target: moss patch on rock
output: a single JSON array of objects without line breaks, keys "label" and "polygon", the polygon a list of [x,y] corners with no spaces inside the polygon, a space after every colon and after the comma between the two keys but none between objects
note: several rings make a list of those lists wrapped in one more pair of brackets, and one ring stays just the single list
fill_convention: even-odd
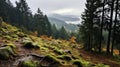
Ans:
[{"label": "moss patch on rock", "polygon": [[60,59],[68,61],[71,61],[73,59],[68,55],[63,55],[59,56],[56,58]]},{"label": "moss patch on rock", "polygon": [[54,52],[57,54],[62,55],[65,53],[63,51],[57,48],[54,48]]},{"label": "moss patch on rock", "polygon": [[24,39],[22,44],[24,45],[22,46],[28,49],[33,49],[31,48],[39,49],[40,47],[40,45],[36,43],[34,43],[30,38],[26,38]]},{"label": "moss patch on rock", "polygon": [[31,48],[38,49],[40,48],[40,46],[32,42],[25,42],[23,46],[24,47],[28,49],[33,49]]},{"label": "moss patch on rock", "polygon": [[8,60],[11,56],[15,56],[16,54],[14,50],[11,46],[3,46],[5,47],[0,47],[0,59],[3,60]]},{"label": "moss patch on rock", "polygon": [[23,61],[21,62],[19,67],[39,67],[37,66],[41,67],[39,64],[39,62],[30,60],[25,60],[27,61]]},{"label": "moss patch on rock", "polygon": [[50,66],[54,66],[58,67],[60,64],[61,66],[61,64],[58,59],[51,55],[46,55],[44,59],[46,61],[50,63],[49,67]]},{"label": "moss patch on rock", "polygon": [[74,60],[73,63],[73,65],[76,65],[78,67],[83,67],[82,63],[80,63],[82,62],[78,60]]}]

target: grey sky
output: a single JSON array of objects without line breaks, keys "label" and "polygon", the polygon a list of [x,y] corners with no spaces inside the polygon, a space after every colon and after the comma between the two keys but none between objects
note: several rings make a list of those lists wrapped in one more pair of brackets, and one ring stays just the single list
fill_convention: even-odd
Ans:
[{"label": "grey sky", "polygon": [[[54,13],[61,14],[66,14],[77,15],[81,16],[79,15],[84,11],[85,1],[87,0],[26,0],[28,4],[32,11],[32,12],[36,12],[37,8],[39,8],[46,14],[50,14]],[[11,0],[13,4],[16,0]]]}]

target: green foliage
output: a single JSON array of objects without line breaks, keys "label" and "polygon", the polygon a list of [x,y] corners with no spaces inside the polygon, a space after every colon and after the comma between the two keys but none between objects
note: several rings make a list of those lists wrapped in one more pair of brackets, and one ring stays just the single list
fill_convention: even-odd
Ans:
[{"label": "green foliage", "polygon": [[16,45],[12,43],[7,43],[7,46],[9,46],[13,48],[16,48]]},{"label": "green foliage", "polygon": [[7,35],[3,37],[6,38],[4,39],[11,40],[11,37],[8,35]]},{"label": "green foliage", "polygon": [[54,52],[60,55],[63,55],[65,53],[63,51],[57,48],[54,48]]},{"label": "green foliage", "polygon": [[[50,55],[46,55],[44,59],[45,60],[48,62],[52,63],[54,67],[54,65],[58,65],[57,66],[61,65],[61,64],[58,59],[57,60],[54,56]],[[52,65],[51,64],[51,66],[52,66]]]},{"label": "green foliage", "polygon": [[[39,62],[30,60],[27,60],[22,62],[20,67],[37,67],[37,66]],[[41,67],[41,66],[40,65],[40,67]]]},{"label": "green foliage", "polygon": [[52,27],[52,34],[53,38],[57,39],[58,38],[59,38],[58,32],[59,33],[57,29],[55,24],[53,24]]},{"label": "green foliage", "polygon": [[95,48],[93,46],[97,47],[98,43],[99,45],[100,33],[99,35],[100,31],[100,27],[99,29],[100,21],[100,19],[97,14],[96,11],[99,7],[101,2],[100,0],[92,0],[94,1],[90,0],[86,0],[87,4],[86,2],[86,8],[83,14],[82,15],[82,24],[80,26],[79,32],[81,35],[80,34],[81,39],[84,44],[84,48],[88,50],[92,50],[92,48]]},{"label": "green foliage", "polygon": [[65,28],[64,27],[60,27],[62,28],[59,30],[59,38],[63,39],[67,39],[68,38],[68,34]]},{"label": "green foliage", "polygon": [[10,46],[3,46],[5,47],[0,47],[0,59],[5,60],[11,59],[10,58],[11,56],[15,56],[16,54],[14,50],[15,49]]},{"label": "green foliage", "polygon": [[[8,22],[13,25],[19,27],[25,32],[29,34],[31,34],[30,32],[38,31],[36,32],[38,32],[37,36],[45,35],[54,37],[54,38],[69,39],[69,35],[65,28],[63,27],[62,26],[60,30],[58,30],[53,26],[52,28],[52,25],[51,25],[49,20],[48,19],[47,15],[44,15],[42,11],[38,8],[37,12],[34,14],[32,14],[32,13],[26,1],[27,0],[24,0],[16,1],[16,7],[13,6],[11,2],[10,4],[10,0],[8,4],[6,1],[2,0],[0,3],[1,3],[0,5],[1,9],[0,10],[3,10],[0,12],[0,16],[4,19],[3,20]],[[18,34],[19,37],[23,37],[25,36],[21,34],[21,35]],[[5,7],[2,7],[3,6]]]},{"label": "green foliage", "polygon": [[96,65],[96,66],[93,67],[111,67],[109,65],[99,64]]},{"label": "green foliage", "polygon": [[31,42],[24,42],[23,47],[27,48],[28,49],[33,49],[31,48],[38,49],[41,47],[37,44],[32,42]]}]

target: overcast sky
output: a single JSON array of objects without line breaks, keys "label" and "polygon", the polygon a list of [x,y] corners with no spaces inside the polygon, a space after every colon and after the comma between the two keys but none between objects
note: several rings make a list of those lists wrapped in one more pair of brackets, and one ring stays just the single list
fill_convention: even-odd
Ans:
[{"label": "overcast sky", "polygon": [[[37,8],[40,8],[44,13],[48,15],[49,14],[57,13],[58,14],[65,14],[70,15],[68,14],[72,15],[76,15],[80,16],[82,12],[83,12],[85,7],[84,8],[85,4],[85,0],[26,0],[33,13],[36,12]],[[13,4],[15,1],[17,0],[12,0],[11,0]],[[18,0],[16,1],[20,1]]]}]

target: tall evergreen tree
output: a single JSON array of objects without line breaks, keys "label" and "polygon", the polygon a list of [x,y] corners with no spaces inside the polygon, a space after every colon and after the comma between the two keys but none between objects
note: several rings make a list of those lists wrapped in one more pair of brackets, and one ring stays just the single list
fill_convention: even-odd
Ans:
[{"label": "tall evergreen tree", "polygon": [[51,25],[48,19],[47,15],[46,14],[44,18],[46,19],[44,19],[45,21],[46,26],[45,24],[46,28],[46,35],[51,36],[52,31],[51,33],[52,30],[51,29]]},{"label": "tall evergreen tree", "polygon": [[113,17],[114,5],[115,0],[113,0],[109,2],[110,4],[111,9],[110,18],[110,22],[109,26],[108,35],[107,47],[106,50],[107,48],[106,52],[109,53],[110,53],[110,47],[111,37],[112,29],[113,21]]},{"label": "tall evergreen tree", "polygon": [[102,46],[102,41],[103,37],[102,39],[103,35],[103,29],[104,19],[105,7],[106,0],[103,0],[102,5],[102,10],[103,8],[102,13],[102,20],[100,26],[100,41],[99,48],[99,52],[101,52]]},{"label": "tall evergreen tree", "polygon": [[26,27],[29,29],[29,21],[30,23],[29,17],[31,14],[30,8],[29,7],[26,1],[27,0],[19,0],[21,1],[17,2],[16,3],[17,7],[16,5],[17,10],[19,10],[21,12],[22,16],[22,22],[21,23]]},{"label": "tall evergreen tree", "polygon": [[88,50],[92,50],[93,44],[95,44],[95,41],[94,41],[96,37],[95,35],[94,37],[95,32],[94,31],[97,25],[98,28],[99,24],[96,22],[100,22],[98,18],[96,17],[98,17],[95,12],[96,12],[97,8],[100,6],[99,2],[100,4],[100,0],[87,0],[86,8],[84,13],[82,15],[82,20],[83,18],[82,25],[83,26],[80,26],[82,38],[84,42],[86,50],[87,49]]},{"label": "tall evergreen tree", "polygon": [[53,38],[57,39],[59,36],[58,34],[60,33],[58,31],[55,24],[53,24],[52,27],[52,34]]},{"label": "tall evergreen tree", "polygon": [[118,22],[118,14],[119,4],[119,0],[116,0],[116,4],[115,13],[115,17],[113,29],[112,41],[111,52],[112,56],[113,55],[113,51],[115,43],[116,30],[116,26]]},{"label": "tall evergreen tree", "polygon": [[59,31],[59,38],[63,39],[67,39],[68,37],[67,31],[66,31],[65,27],[62,26],[60,30]]}]

